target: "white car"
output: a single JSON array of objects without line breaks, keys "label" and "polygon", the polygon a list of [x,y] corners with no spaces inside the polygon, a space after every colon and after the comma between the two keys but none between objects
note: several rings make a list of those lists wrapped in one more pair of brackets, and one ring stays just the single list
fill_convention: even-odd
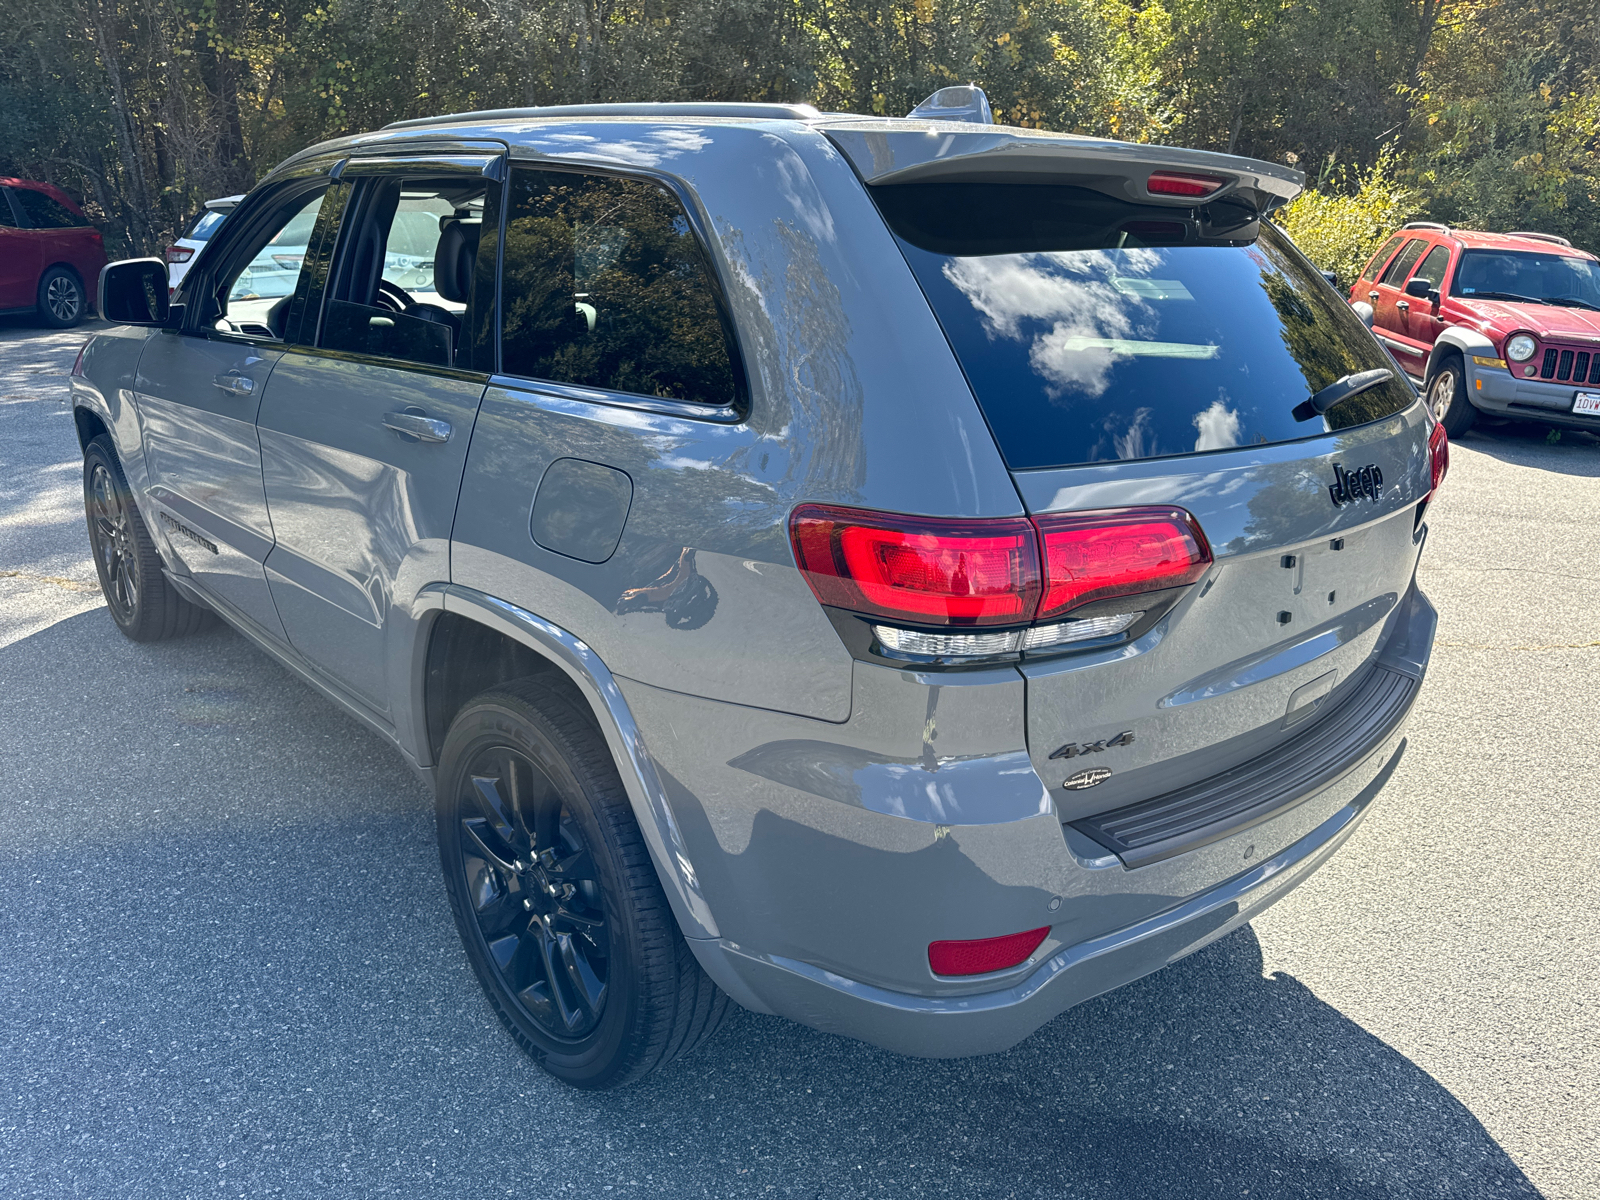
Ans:
[{"label": "white car", "polygon": [[206,201],[203,210],[186,234],[165,250],[168,274],[169,293],[175,293],[191,262],[232,209],[243,199],[242,194]]}]

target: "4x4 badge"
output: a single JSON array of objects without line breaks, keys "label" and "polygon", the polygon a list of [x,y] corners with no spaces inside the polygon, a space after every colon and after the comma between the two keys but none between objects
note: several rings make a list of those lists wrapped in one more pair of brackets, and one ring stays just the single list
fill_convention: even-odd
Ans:
[{"label": "4x4 badge", "polygon": [[1336,482],[1328,488],[1333,503],[1338,507],[1364,497],[1375,502],[1383,490],[1383,478],[1381,470],[1375,465],[1367,465],[1354,472],[1347,472],[1337,464],[1332,464]]},{"label": "4x4 badge", "polygon": [[1079,744],[1068,743],[1058,748],[1048,756],[1051,761],[1060,758],[1069,759],[1080,755],[1103,751],[1109,748],[1130,745],[1136,740],[1132,731],[1123,731],[1113,737],[1094,742]]},{"label": "4x4 badge", "polygon": [[1113,772],[1109,768],[1098,767],[1087,769],[1077,773],[1063,781],[1062,788],[1070,790],[1083,790],[1097,785],[1111,776]]}]

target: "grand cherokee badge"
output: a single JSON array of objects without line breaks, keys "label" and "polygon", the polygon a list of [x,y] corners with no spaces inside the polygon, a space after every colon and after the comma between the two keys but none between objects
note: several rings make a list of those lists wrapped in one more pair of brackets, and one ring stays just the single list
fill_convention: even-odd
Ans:
[{"label": "grand cherokee badge", "polygon": [[1330,498],[1337,507],[1364,497],[1375,502],[1383,490],[1383,478],[1381,470],[1375,465],[1365,466],[1354,472],[1346,472],[1337,464],[1333,464],[1335,483],[1329,487]]},{"label": "grand cherokee badge", "polygon": [[1111,776],[1113,772],[1109,768],[1096,767],[1081,771],[1065,780],[1061,786],[1068,790],[1083,790],[1097,785]]}]

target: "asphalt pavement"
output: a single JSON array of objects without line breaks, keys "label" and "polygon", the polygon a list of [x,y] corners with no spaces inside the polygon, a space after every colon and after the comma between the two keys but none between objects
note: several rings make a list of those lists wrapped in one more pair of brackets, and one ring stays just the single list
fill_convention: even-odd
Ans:
[{"label": "asphalt pavement", "polygon": [[429,794],[378,740],[225,627],[150,647],[125,642],[102,609],[87,546],[66,375],[85,331],[51,335],[0,317],[0,1196],[11,1197],[1019,1197],[1191,1200],[1213,1197],[1600,1197],[1600,439],[1528,425],[1481,426],[1457,443],[1422,565],[1422,584],[1441,612],[1439,641],[1402,764],[1357,835],[1318,875],[1248,927],[1169,969],[1066,1013],[1009,1053],[968,1060],[918,1061],[743,1011],[704,1049],[622,1094],[578,1094],[545,1078],[501,1032],[460,951],[440,881]]}]

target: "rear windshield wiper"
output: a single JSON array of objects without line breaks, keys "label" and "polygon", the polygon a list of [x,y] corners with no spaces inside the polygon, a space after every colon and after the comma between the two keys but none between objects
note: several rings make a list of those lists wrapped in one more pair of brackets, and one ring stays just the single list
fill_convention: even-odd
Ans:
[{"label": "rear windshield wiper", "polygon": [[1384,367],[1344,376],[1320,390],[1295,407],[1292,414],[1296,421],[1306,421],[1326,412],[1337,404],[1395,379],[1393,371]]},{"label": "rear windshield wiper", "polygon": [[1576,306],[1595,311],[1600,311],[1600,306],[1577,297],[1566,296],[1562,297],[1550,297],[1544,298],[1543,303],[1555,306]]},{"label": "rear windshield wiper", "polygon": [[1547,304],[1549,301],[1542,299],[1514,293],[1490,290],[1484,291],[1475,291],[1471,293],[1473,298],[1486,298],[1506,300],[1527,303]]}]

